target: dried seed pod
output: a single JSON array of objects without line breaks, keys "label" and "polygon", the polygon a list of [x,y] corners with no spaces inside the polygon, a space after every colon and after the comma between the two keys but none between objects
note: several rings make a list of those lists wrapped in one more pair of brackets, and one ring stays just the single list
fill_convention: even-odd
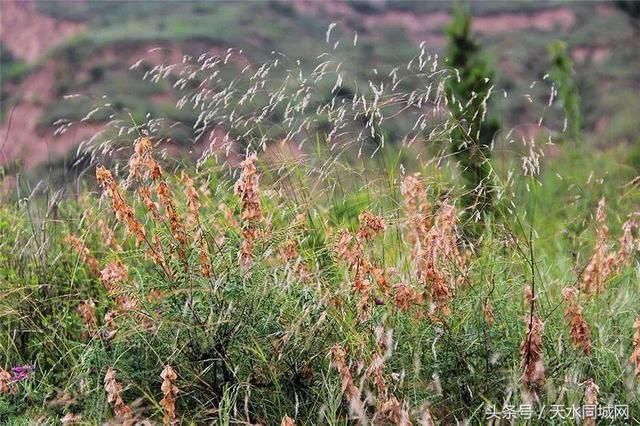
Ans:
[{"label": "dried seed pod", "polygon": [[133,412],[130,406],[129,406],[123,401],[122,396],[123,389],[121,384],[116,381],[116,371],[111,367],[109,367],[105,375],[104,382],[104,388],[107,394],[107,400],[112,406],[115,414],[118,419],[124,423],[130,423],[133,416]]},{"label": "dried seed pod", "polygon": [[588,356],[592,350],[592,344],[590,334],[590,329],[583,315],[583,309],[578,302],[578,290],[573,287],[563,289],[563,297],[567,305],[565,309],[565,316],[569,322],[571,339],[574,346],[580,349]]},{"label": "dried seed pod", "polygon": [[95,302],[91,299],[87,299],[79,304],[78,308],[78,312],[82,318],[86,328],[86,332],[88,336],[92,337],[97,334],[97,319],[95,309]]},{"label": "dried seed pod", "polygon": [[77,237],[73,235],[67,235],[65,239],[78,254],[80,258],[80,260],[88,266],[89,270],[93,276],[98,277],[100,274],[100,266],[99,262],[96,258],[91,255],[90,251],[82,240]]},{"label": "dried seed pod", "polygon": [[634,331],[632,346],[632,353],[630,357],[630,361],[635,367],[635,372],[636,376],[640,378],[640,316],[637,316],[633,325]]},{"label": "dried seed pod", "polygon": [[173,425],[176,421],[176,415],[175,404],[179,390],[175,383],[177,375],[170,365],[166,365],[161,374],[162,381],[161,389],[164,397],[160,402],[160,404],[163,408],[165,413],[163,419],[163,425]]}]

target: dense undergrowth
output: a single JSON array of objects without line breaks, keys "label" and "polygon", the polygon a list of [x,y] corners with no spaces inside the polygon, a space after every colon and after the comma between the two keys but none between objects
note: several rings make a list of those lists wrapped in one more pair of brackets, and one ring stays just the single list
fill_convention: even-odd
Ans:
[{"label": "dense undergrowth", "polygon": [[[452,131],[462,125],[448,116],[438,60],[421,52],[415,62],[420,69],[411,77],[427,80],[423,91],[403,93],[397,73],[370,83],[370,90],[344,95],[335,79],[340,67],[328,60],[307,75],[293,69],[284,83],[269,79],[269,63],[222,87],[214,67],[223,60],[206,58],[170,69],[160,67],[147,73],[158,81],[177,69],[173,84],[193,90],[180,100],[200,113],[193,132],[206,136],[213,123],[222,123],[239,137],[206,152],[199,163],[176,165],[155,133],[157,120],[126,129],[122,121],[114,120],[113,140],[91,147],[93,179],[79,179],[73,194],[35,188],[29,192],[18,182],[15,197],[7,197],[0,207],[0,416],[3,424],[189,423],[206,424],[427,424],[485,423],[488,408],[529,407],[538,414],[550,406],[626,405],[631,421],[640,413],[637,378],[640,362],[636,213],[640,198],[633,170],[619,167],[624,151],[584,153],[586,148],[524,140],[520,146],[506,135],[495,143],[491,168],[496,206],[482,214],[460,208],[466,192],[448,146]],[[406,135],[384,133],[388,120],[405,123]],[[594,420],[572,417],[565,421],[575,424]],[[547,417],[532,422],[554,422]]]},{"label": "dense undergrowth", "polygon": [[[152,156],[151,138],[139,138],[126,181],[121,182],[104,167],[97,170],[104,194],[88,194],[41,212],[33,199],[3,206],[0,227],[2,234],[2,365],[5,370],[21,365],[31,366],[25,379],[7,383],[0,410],[4,423],[20,422],[20,418],[57,420],[77,413],[88,424],[110,418],[123,423],[127,418],[160,420],[166,412],[161,374],[167,364],[175,371],[175,417],[181,421],[275,423],[287,415],[301,423],[343,424],[350,419],[418,423],[427,416],[445,424],[466,419],[474,423],[484,420],[486,404],[517,406],[527,400],[542,404],[581,405],[589,378],[599,386],[599,400],[629,404],[632,413],[638,413],[637,380],[629,356],[634,352],[633,321],[638,312],[634,236],[623,236],[622,221],[638,196],[622,175],[608,185],[595,182],[599,176],[548,177],[548,182],[526,194],[517,206],[506,206],[487,221],[480,241],[462,245],[454,200],[426,177],[411,174],[362,182],[353,171],[350,196],[340,196],[343,187],[314,192],[308,166],[289,164],[289,172],[277,179],[252,156],[239,165],[240,175],[232,175],[209,164],[191,177],[160,169]],[[545,379],[534,374],[526,381],[527,316],[531,309],[522,292],[532,291],[534,316],[544,323],[539,352]],[[596,206],[609,187],[615,202]],[[115,371],[116,388],[104,380],[109,368]],[[579,181],[586,185],[572,194]]]}]

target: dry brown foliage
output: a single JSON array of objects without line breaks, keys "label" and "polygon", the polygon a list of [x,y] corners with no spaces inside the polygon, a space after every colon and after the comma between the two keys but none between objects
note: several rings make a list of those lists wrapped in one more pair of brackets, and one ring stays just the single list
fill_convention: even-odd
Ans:
[{"label": "dry brown foliage", "polygon": [[637,316],[633,325],[634,331],[632,347],[632,353],[630,357],[630,361],[635,367],[635,373],[637,377],[640,377],[640,316]]},{"label": "dry brown foliage", "polygon": [[96,258],[92,256],[90,251],[82,240],[77,237],[73,235],[67,235],[65,239],[78,254],[82,262],[88,267],[91,274],[96,277],[100,276],[100,266],[99,262]]},{"label": "dry brown foliage", "polygon": [[539,391],[545,381],[545,369],[543,361],[543,353],[542,336],[544,328],[544,324],[537,315],[535,307],[536,300],[531,289],[527,287],[524,292],[525,298],[525,305],[531,309],[524,319],[525,325],[525,334],[520,346],[521,363],[523,370],[523,374],[521,378],[523,387],[523,400],[527,403],[532,403],[539,400]]},{"label": "dry brown foliage", "polygon": [[160,402],[160,404],[163,408],[165,413],[163,419],[163,425],[171,425],[176,423],[176,415],[175,404],[179,390],[175,383],[177,375],[170,365],[166,365],[161,374],[162,381],[161,389],[164,397]]},{"label": "dry brown foliage", "polygon": [[130,406],[129,406],[123,401],[122,396],[123,389],[121,384],[116,381],[116,371],[111,367],[109,367],[105,375],[104,382],[104,388],[107,394],[107,401],[112,405],[114,413],[118,420],[122,421],[123,424],[132,424],[133,411]]},{"label": "dry brown foliage", "polygon": [[578,302],[578,290],[574,287],[564,288],[562,292],[566,303],[565,316],[569,322],[571,339],[573,345],[583,351],[586,356],[590,355],[592,350],[592,344],[590,334],[590,329],[583,315],[583,308]]},{"label": "dry brown foliage", "polygon": [[[588,379],[586,383],[584,398],[584,405],[596,407],[598,403],[598,398],[599,388],[592,379]],[[595,416],[590,414],[587,409],[585,412],[584,426],[596,426]]]},{"label": "dry brown foliage", "polygon": [[584,272],[582,283],[582,289],[586,296],[590,296],[596,293],[603,293],[605,288],[604,284],[610,276],[615,265],[615,254],[609,252],[607,243],[609,230],[606,224],[606,205],[605,200],[603,197],[599,202],[596,217],[596,221],[598,225],[598,234],[593,254]]},{"label": "dry brown foliage", "polygon": [[0,394],[6,394],[11,392],[10,386],[11,374],[5,370],[1,368],[0,369]]},{"label": "dry brown foliage", "polygon": [[102,166],[96,167],[96,177],[99,184],[103,187],[105,196],[111,200],[112,208],[118,221],[125,224],[129,232],[135,236],[137,246],[139,247],[141,243],[145,241],[146,235],[143,226],[139,223],[135,217],[133,209],[126,203],[120,192],[115,179],[109,170]]},{"label": "dry brown foliage", "polygon": [[97,333],[98,325],[95,308],[95,302],[91,299],[87,299],[79,304],[78,311],[85,325],[86,333],[89,337],[94,337]]},{"label": "dry brown foliage", "polygon": [[355,384],[349,368],[346,361],[346,354],[341,346],[337,344],[332,347],[330,352],[333,364],[338,369],[342,384],[342,391],[344,394],[346,399],[349,403],[350,410],[353,415],[366,423],[368,423],[364,404],[362,400],[361,391]]},{"label": "dry brown foliage", "polygon": [[295,426],[295,421],[290,417],[285,415],[282,419],[281,424],[280,426]]},{"label": "dry brown foliage", "polygon": [[259,194],[257,169],[254,163],[257,159],[256,154],[251,154],[243,161],[240,164],[242,171],[238,180],[234,186],[234,192],[240,197],[241,205],[241,217],[243,224],[243,228],[242,233],[243,241],[239,255],[240,264],[242,268],[246,269],[252,264],[254,244],[260,233],[257,224],[261,219],[262,215]]}]

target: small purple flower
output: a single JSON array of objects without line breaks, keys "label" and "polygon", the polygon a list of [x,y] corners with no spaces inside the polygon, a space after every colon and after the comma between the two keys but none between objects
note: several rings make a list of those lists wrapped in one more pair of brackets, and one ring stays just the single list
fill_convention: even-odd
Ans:
[{"label": "small purple flower", "polygon": [[12,375],[10,383],[14,383],[22,381],[28,378],[35,370],[35,364],[31,365],[14,366],[11,370]]}]

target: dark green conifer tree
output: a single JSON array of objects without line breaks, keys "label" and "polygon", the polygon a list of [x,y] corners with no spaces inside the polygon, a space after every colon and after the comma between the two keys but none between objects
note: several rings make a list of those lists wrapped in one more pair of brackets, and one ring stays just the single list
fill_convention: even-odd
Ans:
[{"label": "dark green conifer tree", "polygon": [[567,52],[566,42],[557,40],[550,44],[549,48],[552,63],[549,75],[556,86],[557,90],[557,97],[565,111],[567,123],[567,136],[574,141],[579,141],[580,139],[582,125],[581,121],[580,100],[577,87],[573,78],[573,63]]},{"label": "dark green conifer tree", "polygon": [[471,32],[471,17],[468,12],[458,9],[455,14],[452,22],[447,29],[449,41],[448,52],[448,64],[457,72],[448,80],[447,91],[450,111],[456,125],[451,134],[452,142],[451,149],[459,165],[461,174],[467,188],[462,203],[469,214],[484,213],[491,209],[494,196],[492,172],[490,161],[492,141],[500,127],[499,121],[488,112],[488,104],[491,88],[494,83],[494,72],[481,53],[480,47],[473,38]]}]

